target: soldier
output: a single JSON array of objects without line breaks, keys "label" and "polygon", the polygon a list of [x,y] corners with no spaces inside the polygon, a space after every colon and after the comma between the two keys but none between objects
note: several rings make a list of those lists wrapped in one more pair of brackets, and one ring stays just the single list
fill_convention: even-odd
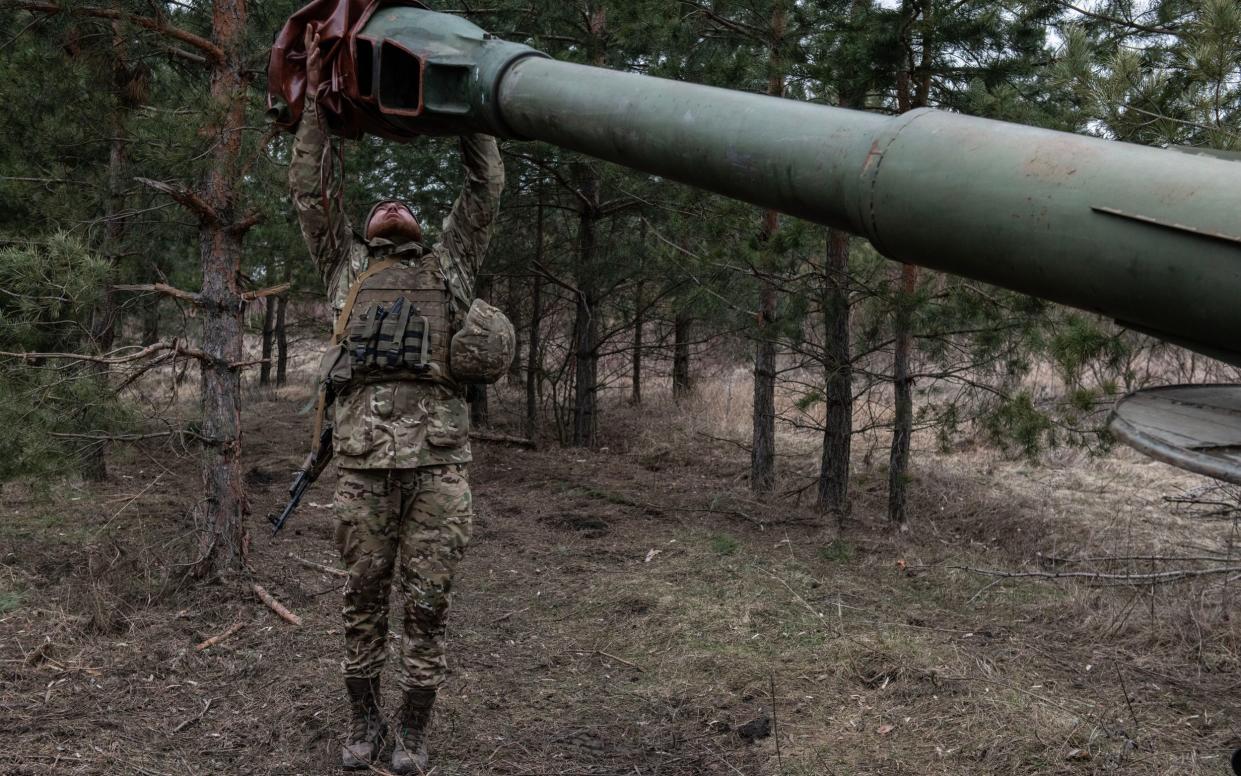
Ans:
[{"label": "soldier", "polygon": [[387,727],[380,710],[379,678],[385,658],[390,588],[395,572],[405,603],[399,686],[405,692],[390,769],[401,775],[427,769],[426,731],[436,693],[447,674],[443,640],[454,571],[471,537],[472,507],[465,466],[471,459],[463,381],[484,382],[495,377],[468,374],[472,356],[502,360],[506,345],[511,359],[512,329],[502,314],[472,297],[474,281],[486,249],[503,184],[503,169],[495,139],[477,134],[460,138],[467,182],[444,223],[439,241],[426,249],[419,224],[409,207],[398,201],[379,202],[368,215],[363,236],[357,236],[324,191],[332,191],[329,139],[317,103],[321,63],[318,35],[307,34],[307,86],[303,117],[296,134],[289,174],[292,196],[309,251],[326,283],[336,314],[335,347],[325,359],[326,376],[336,390],[334,453],[341,467],[335,498],[337,545],[349,573],[344,595],[345,643],[344,678],[352,710],[352,725],[342,753],[343,768],[366,769],[383,747]]}]

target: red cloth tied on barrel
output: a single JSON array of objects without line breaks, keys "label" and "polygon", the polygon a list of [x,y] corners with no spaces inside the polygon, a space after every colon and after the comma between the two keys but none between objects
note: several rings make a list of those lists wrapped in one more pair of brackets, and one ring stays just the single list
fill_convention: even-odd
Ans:
[{"label": "red cloth tied on barrel", "polygon": [[360,96],[357,89],[357,64],[354,57],[353,37],[366,23],[378,8],[399,5],[427,8],[416,0],[313,0],[289,18],[277,35],[271,49],[268,70],[268,107],[288,104],[288,114],[278,116],[276,124],[288,130],[294,130],[301,118],[306,85],[306,61],[305,40],[306,30],[311,27],[319,33],[323,71],[319,99],[325,117],[334,133],[351,138],[360,137],[365,131],[389,136],[385,129],[387,122],[370,100]]}]

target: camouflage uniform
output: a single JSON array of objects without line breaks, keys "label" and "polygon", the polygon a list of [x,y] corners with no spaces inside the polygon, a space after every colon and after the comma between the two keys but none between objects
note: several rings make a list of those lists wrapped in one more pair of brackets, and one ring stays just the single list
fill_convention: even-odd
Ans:
[{"label": "camouflage uniform", "polygon": [[[468,410],[461,386],[427,381],[396,381],[357,385],[336,400],[334,453],[341,467],[335,501],[339,523],[335,539],[349,573],[344,605],[346,654],[343,666],[346,678],[378,677],[385,659],[389,591],[399,550],[400,584],[405,595],[402,689],[435,688],[445,677],[443,637],[454,569],[471,537],[472,507],[465,466],[471,459],[468,432]],[[324,197],[332,150],[314,101],[309,99],[295,140],[289,174],[293,199],[308,248],[326,283],[334,310],[340,313],[351,285],[375,260],[393,259],[441,277],[462,316],[471,304],[474,281],[488,243],[503,184],[503,168],[494,138],[484,135],[466,135],[460,140],[467,181],[443,226],[440,240],[429,249],[416,242],[397,245],[385,239],[364,240],[352,231],[345,216]]]}]

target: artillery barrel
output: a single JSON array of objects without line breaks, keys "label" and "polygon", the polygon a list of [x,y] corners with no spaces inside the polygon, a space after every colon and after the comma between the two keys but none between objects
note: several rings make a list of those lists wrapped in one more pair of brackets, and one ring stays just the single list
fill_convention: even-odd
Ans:
[{"label": "artillery barrel", "polygon": [[1241,361],[1237,337],[1241,320],[1241,163],[924,109],[893,117],[583,66],[529,56],[513,63],[498,83],[499,115],[512,132],[867,237],[882,254],[897,260],[945,271],[1111,316],[1123,324],[1237,363]]},{"label": "artillery barrel", "polygon": [[1126,325],[1241,365],[1241,309],[1241,164],[1233,161],[922,109],[892,117],[556,61],[526,46],[496,39],[464,19],[410,7],[384,7],[369,20],[354,42],[358,62],[371,64],[357,73],[357,90],[389,137],[471,130],[542,141],[867,237],[886,256],[1109,315]]}]

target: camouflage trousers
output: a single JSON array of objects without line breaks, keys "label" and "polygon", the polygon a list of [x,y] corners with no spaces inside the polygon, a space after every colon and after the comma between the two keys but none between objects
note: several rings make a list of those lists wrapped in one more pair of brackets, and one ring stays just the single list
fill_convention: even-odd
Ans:
[{"label": "camouflage trousers", "polygon": [[386,657],[390,588],[396,575],[404,597],[404,624],[401,642],[402,669],[399,684],[403,690],[437,687],[445,680],[447,669],[443,643],[454,572],[472,534],[472,502],[464,464],[447,464],[408,469],[341,469],[334,501],[337,518],[336,543],[349,574],[344,594],[346,656],[342,667],[347,678],[369,678],[380,674]]}]

